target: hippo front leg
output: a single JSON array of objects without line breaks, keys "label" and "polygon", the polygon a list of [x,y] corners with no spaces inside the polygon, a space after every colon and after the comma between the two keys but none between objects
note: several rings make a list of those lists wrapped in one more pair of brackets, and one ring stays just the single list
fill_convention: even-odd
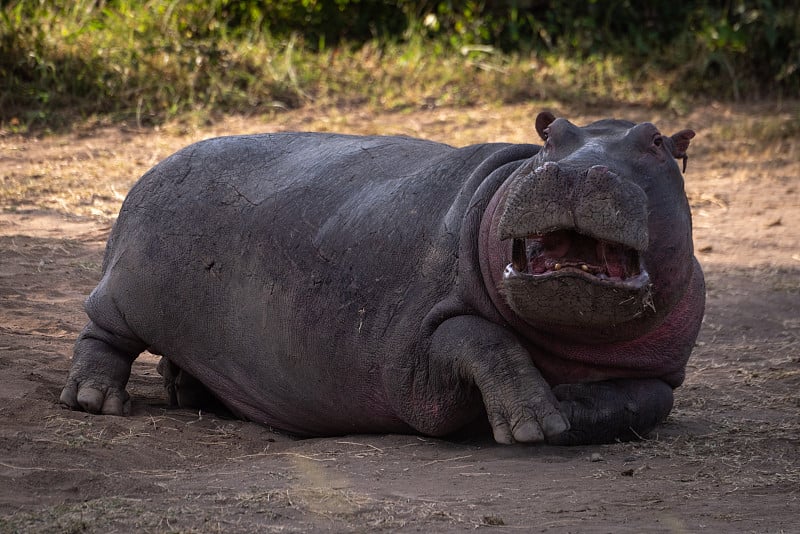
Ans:
[{"label": "hippo front leg", "polygon": [[671,410],[673,403],[673,390],[667,383],[658,379],[618,379],[598,382],[578,384],[565,384],[554,387],[554,393],[560,402],[562,411],[568,416],[571,425],[570,430],[549,440],[552,444],[565,445],[595,444],[634,440],[644,436],[665,419]]},{"label": "hippo front leg", "polygon": [[130,396],[125,389],[130,375],[132,362],[144,348],[138,343],[110,332],[90,321],[80,334],[75,346],[72,365],[66,384],[61,393],[60,402],[73,409],[96,413],[115,415],[126,415],[130,410]]},{"label": "hippo front leg", "polygon": [[533,364],[529,355],[512,334],[502,327],[476,316],[458,316],[445,321],[435,331],[431,338],[427,364],[414,371],[412,406],[406,407],[411,412],[406,420],[419,431],[433,435],[442,435],[455,430],[480,413],[480,401],[484,406],[496,441],[505,444],[516,442],[539,442],[555,437],[569,428],[569,424],[560,411],[559,404],[551,389]]}]

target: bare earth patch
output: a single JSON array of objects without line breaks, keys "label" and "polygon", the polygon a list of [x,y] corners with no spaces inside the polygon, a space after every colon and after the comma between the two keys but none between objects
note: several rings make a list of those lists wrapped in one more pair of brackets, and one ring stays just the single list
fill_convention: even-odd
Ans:
[{"label": "bare earth patch", "polygon": [[0,489],[0,532],[276,532],[457,531],[480,528],[541,532],[797,532],[800,513],[800,140],[797,135],[800,103],[777,106],[704,106],[677,118],[669,112],[627,107],[579,114],[556,110],[580,125],[603,116],[653,121],[667,134],[689,126],[697,131],[685,177],[694,213],[696,251],[707,275],[708,303],[702,332],[671,416],[648,440],[635,443],[570,448],[494,445],[489,439],[443,440],[397,435],[298,440],[249,423],[167,407],[154,357],[145,354],[135,363],[129,389],[135,398],[131,417],[92,416],[63,409],[58,403],[74,340],[85,321],[81,303],[98,281],[104,243],[124,195],[141,173],[176,149],[209,136],[260,131],[301,130],[409,134],[459,145],[489,141],[536,142],[532,121],[541,106],[529,104],[497,108],[439,109],[390,114],[356,110],[307,109],[260,118],[233,118],[199,129],[174,124],[157,130],[131,131],[117,126],[42,138],[0,137]]}]

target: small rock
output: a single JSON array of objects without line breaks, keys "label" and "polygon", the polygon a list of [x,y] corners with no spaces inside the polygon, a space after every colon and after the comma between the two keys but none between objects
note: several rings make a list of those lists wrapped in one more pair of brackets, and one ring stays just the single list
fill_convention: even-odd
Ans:
[{"label": "small rock", "polygon": [[590,457],[590,461],[593,462],[599,462],[604,460],[603,456],[599,453],[592,453]]},{"label": "small rock", "polygon": [[492,526],[502,526],[506,524],[501,517],[498,516],[488,515],[483,517],[484,524]]}]

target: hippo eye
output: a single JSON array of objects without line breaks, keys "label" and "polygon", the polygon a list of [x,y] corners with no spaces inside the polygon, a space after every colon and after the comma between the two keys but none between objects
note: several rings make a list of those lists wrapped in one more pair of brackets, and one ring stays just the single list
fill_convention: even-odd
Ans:
[{"label": "hippo eye", "polygon": [[663,143],[663,139],[661,134],[657,133],[656,135],[655,133],[653,140],[653,144],[657,147],[661,147]]}]

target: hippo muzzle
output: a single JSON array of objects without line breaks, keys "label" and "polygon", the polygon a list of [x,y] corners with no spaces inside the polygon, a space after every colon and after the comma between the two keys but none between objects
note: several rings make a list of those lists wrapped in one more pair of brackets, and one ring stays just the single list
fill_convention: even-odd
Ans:
[{"label": "hippo muzzle", "polygon": [[595,165],[584,171],[565,169],[556,162],[546,162],[536,168],[533,159],[511,181],[499,219],[498,230],[500,240],[513,239],[512,260],[504,270],[502,286],[507,302],[517,314],[528,320],[553,324],[575,324],[576,319],[585,326],[601,326],[623,323],[640,317],[653,306],[650,278],[644,260],[644,253],[648,245],[647,196],[640,186],[623,179],[604,165]]}]

